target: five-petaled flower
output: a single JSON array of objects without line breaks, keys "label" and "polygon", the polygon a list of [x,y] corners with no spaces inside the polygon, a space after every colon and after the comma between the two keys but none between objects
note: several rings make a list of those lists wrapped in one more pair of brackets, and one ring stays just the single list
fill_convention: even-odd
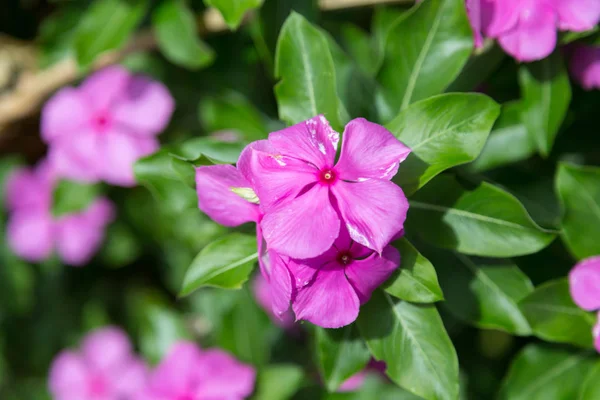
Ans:
[{"label": "five-petaled flower", "polygon": [[[581,261],[572,269],[569,275],[570,291],[574,302],[581,308],[587,311],[595,311],[600,309],[600,256],[594,256]],[[593,329],[594,344],[598,352],[600,352],[600,311],[599,310],[597,323]]]}]

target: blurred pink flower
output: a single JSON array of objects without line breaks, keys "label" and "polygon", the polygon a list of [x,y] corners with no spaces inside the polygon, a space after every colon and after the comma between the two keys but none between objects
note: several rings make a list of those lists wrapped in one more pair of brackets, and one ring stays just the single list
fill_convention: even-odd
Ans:
[{"label": "blurred pink flower", "polygon": [[[272,293],[290,293],[285,301],[291,305],[297,320],[306,320],[316,325],[326,328],[338,328],[354,322],[358,316],[360,305],[366,303],[374,290],[390,277],[400,264],[400,253],[392,246],[385,246],[381,255],[351,239],[346,229],[342,228],[339,236],[331,248],[323,254],[315,258],[302,260],[283,258],[273,261],[273,269],[277,263],[280,269],[287,269],[291,275],[289,280],[271,280]],[[286,287],[291,286],[291,291]]]},{"label": "blurred pink flower", "polygon": [[600,310],[600,256],[594,256],[581,261],[570,271],[569,278],[571,296],[576,304],[581,308],[588,311]]},{"label": "blurred pink flower", "polygon": [[145,364],[133,354],[131,345],[125,333],[117,327],[107,327],[90,333],[84,340],[79,351],[67,350],[60,353],[53,361],[49,374],[49,388],[54,400],[131,400],[140,391],[144,388],[147,378],[147,369]]},{"label": "blurred pink flower", "polygon": [[570,69],[573,76],[581,85],[586,90],[600,89],[600,47],[596,46],[588,46],[580,44],[576,44],[571,55],[570,65]]},{"label": "blurred pink flower", "polygon": [[252,183],[260,201],[264,214],[260,224],[268,247],[280,254],[295,258],[308,258],[318,256],[330,248],[339,234],[341,224],[347,228],[353,240],[380,253],[393,236],[402,228],[409,204],[401,188],[389,180],[398,172],[399,163],[410,154],[410,149],[401,143],[384,127],[361,118],[353,120],[345,126],[341,155],[336,164],[335,159],[339,134],[330,128],[328,121],[321,115],[269,135],[268,140],[258,141],[248,150]]},{"label": "blurred pink flower", "polygon": [[369,374],[375,372],[381,375],[385,374],[386,367],[386,363],[382,361],[377,361],[372,359],[363,370],[353,375],[341,384],[337,391],[338,392],[352,392],[357,390],[361,388]]},{"label": "blurred pink flower", "polygon": [[106,227],[114,218],[114,206],[105,198],[98,198],[82,212],[55,217],[51,213],[53,188],[56,180],[55,172],[47,161],[43,161],[34,169],[25,168],[15,171],[8,180],[6,187],[6,198],[10,216],[7,226],[8,242],[15,253],[24,259],[33,262],[43,261],[51,256],[52,252],[56,250],[61,259],[68,264],[78,266],[86,264],[102,244]]},{"label": "blurred pink flower", "polygon": [[115,185],[130,186],[135,184],[133,166],[136,160],[155,151],[160,146],[156,137],[166,127],[174,108],[174,102],[165,85],[143,76],[131,75],[125,68],[114,66],[102,70],[90,76],[77,88],[68,87],[59,91],[43,106],[41,123],[42,137],[50,146],[49,157],[63,176],[77,180],[94,181],[102,180]]},{"label": "blurred pink flower", "polygon": [[240,400],[248,397],[253,392],[256,376],[256,372],[251,366],[241,363],[227,353],[219,349],[200,350],[196,343],[186,342],[178,342],[172,348],[169,353],[160,363],[151,375],[149,383],[144,393],[139,399],[150,400]]},{"label": "blurred pink flower", "polygon": [[253,279],[252,286],[254,296],[257,302],[267,313],[271,318],[274,323],[285,329],[292,329],[294,326],[294,316],[288,305],[288,310],[278,315],[273,309],[273,298],[271,288],[271,286],[265,277],[261,274],[257,274]]},{"label": "blurred pink flower", "polygon": [[557,30],[583,31],[591,29],[600,21],[600,1],[596,0],[466,0],[467,13],[474,32],[476,48],[483,44],[483,36],[496,38],[504,50],[519,61],[532,61],[541,59],[551,54],[556,46],[557,36]]},{"label": "blurred pink flower", "polygon": [[597,351],[600,353],[600,311],[597,316],[597,322],[593,329],[594,344]]}]

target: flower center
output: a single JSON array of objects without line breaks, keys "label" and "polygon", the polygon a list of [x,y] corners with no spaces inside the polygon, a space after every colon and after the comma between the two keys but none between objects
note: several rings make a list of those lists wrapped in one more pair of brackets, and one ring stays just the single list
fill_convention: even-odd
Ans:
[{"label": "flower center", "polygon": [[341,251],[343,252],[338,253],[337,259],[338,263],[344,266],[346,266],[350,264],[353,260],[352,256],[349,252],[345,251]]},{"label": "flower center", "polygon": [[94,376],[89,383],[89,390],[90,394],[95,395],[102,395],[106,393],[107,388],[105,380],[102,377],[98,376]]},{"label": "flower center", "polygon": [[109,119],[106,115],[102,114],[98,114],[94,119],[93,122],[94,127],[99,131],[105,131],[108,127],[110,123]]},{"label": "flower center", "polygon": [[325,169],[320,172],[320,180],[321,182],[326,184],[330,184],[334,183],[337,179],[337,176],[334,170],[330,169]]}]

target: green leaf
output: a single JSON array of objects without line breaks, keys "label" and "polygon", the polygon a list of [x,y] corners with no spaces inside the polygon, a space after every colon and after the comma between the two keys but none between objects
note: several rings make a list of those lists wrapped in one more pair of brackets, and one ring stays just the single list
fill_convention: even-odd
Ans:
[{"label": "green leaf", "polygon": [[82,212],[90,206],[93,201],[97,199],[101,191],[100,186],[95,184],[91,184],[61,179],[55,186],[53,192],[53,196],[52,213],[55,217],[59,217],[63,215]]},{"label": "green leaf", "polygon": [[559,164],[555,185],[557,192],[562,205],[563,213],[561,227],[562,238],[572,254],[578,259],[583,259],[600,253],[600,241],[596,239],[600,238],[600,168],[579,166],[563,163]]},{"label": "green leaf", "polygon": [[354,325],[350,325],[340,329],[325,329],[315,326],[315,338],[318,366],[326,387],[329,392],[335,392],[340,386],[345,381],[353,375],[361,371],[366,365],[370,358],[370,354]]},{"label": "green leaf", "polygon": [[380,69],[384,60],[386,48],[388,41],[388,37],[390,33],[403,18],[411,14],[411,11],[397,10],[399,9],[388,7],[377,7],[373,14],[371,30],[373,35],[372,38],[373,57],[375,66],[374,67],[374,72],[377,73]]},{"label": "green leaf", "polygon": [[165,57],[175,64],[191,69],[199,69],[212,63],[215,57],[214,51],[207,45],[199,39],[194,14],[192,10],[188,8],[183,0],[163,0],[153,13],[152,18],[152,22],[157,41],[160,48]]},{"label": "green leaf", "polygon": [[432,257],[436,265],[442,287],[446,296],[446,300],[443,304],[455,315],[462,320],[484,329],[495,329],[518,335],[531,335],[531,329],[527,320],[519,307],[519,302],[533,291],[533,285],[527,276],[517,267],[513,265],[477,265],[467,256],[440,251],[435,253]]},{"label": "green leaf", "polygon": [[254,236],[233,233],[207,245],[194,259],[185,276],[180,296],[186,296],[201,287],[210,286],[232,289],[239,289],[248,278],[258,257],[256,250],[256,240]]},{"label": "green leaf", "polygon": [[529,135],[521,119],[522,104],[518,101],[503,104],[501,113],[480,155],[469,167],[471,170],[480,172],[524,160],[532,156],[536,151],[535,143]]},{"label": "green leaf", "polygon": [[400,111],[404,110],[413,102],[441,93],[454,81],[469,58],[473,45],[472,33],[466,14],[464,0],[429,0],[416,5],[409,13],[397,19],[394,27],[390,29],[387,39],[384,62],[378,77],[381,88],[377,101],[382,121],[389,121]]},{"label": "green leaf", "polygon": [[344,392],[330,393],[323,399],[326,400],[403,400],[422,400],[422,398],[402,389],[395,385],[389,383],[376,373],[371,373],[366,376],[363,384],[356,391],[350,392]]},{"label": "green leaf", "polygon": [[257,387],[257,392],[253,399],[258,400],[289,400],[299,388],[304,378],[304,373],[299,366],[292,364],[272,364],[260,371],[258,376]]},{"label": "green leaf", "polygon": [[203,0],[207,6],[212,6],[218,9],[222,15],[225,21],[231,30],[237,29],[241,22],[246,12],[250,10],[255,9],[261,6],[264,0]]},{"label": "green leaf", "polygon": [[402,300],[418,303],[431,303],[445,299],[439,284],[435,269],[429,260],[419,253],[417,249],[407,240],[404,238],[394,244],[400,252],[401,258],[401,262],[400,266],[393,276],[389,278],[383,286],[386,292]]},{"label": "green leaf", "polygon": [[595,322],[595,315],[587,312],[576,306],[570,295],[568,279],[562,279],[548,282],[536,288],[536,290],[520,302],[520,307],[530,324],[535,335],[545,340],[554,342],[567,343],[583,347],[592,347],[593,341],[592,332]]},{"label": "green leaf", "polygon": [[571,98],[571,89],[568,75],[559,51],[557,49],[551,56],[535,63],[523,64],[519,71],[519,81],[521,86],[523,107],[522,120],[527,129],[528,133],[537,146],[538,150],[542,156],[548,156],[552,148],[556,136],[567,112]]},{"label": "green leaf", "polygon": [[477,51],[476,54],[472,55],[458,76],[446,90],[446,92],[470,92],[475,91],[480,88],[483,83],[497,70],[501,63],[506,57],[505,52],[497,45],[490,41],[486,43],[483,49]]},{"label": "green leaf", "polygon": [[489,133],[500,111],[499,105],[486,96],[479,94],[444,94],[415,103],[402,112],[386,126],[397,138],[411,148],[413,153],[401,164],[395,180],[409,194],[419,189],[435,176],[446,169],[475,160],[479,155],[485,143]]},{"label": "green leaf", "polygon": [[449,399],[456,399],[459,391],[458,364],[456,353],[439,315],[434,305],[418,305],[395,299],[385,292],[377,290],[367,304],[362,307],[357,323],[361,334],[374,357],[378,360],[385,361],[387,365],[386,374],[397,384],[403,388],[428,400]]},{"label": "green leaf", "polygon": [[169,351],[172,345],[180,340],[190,340],[192,337],[181,315],[176,310],[171,307],[161,295],[156,292],[144,290],[135,290],[128,294],[128,306],[132,324],[136,333],[140,347],[141,353],[153,364],[158,363]]},{"label": "green leaf", "polygon": [[134,171],[137,182],[147,187],[156,199],[169,211],[178,213],[186,209],[197,207],[197,199],[196,192],[183,181],[181,175],[173,169],[172,157],[170,153],[169,149],[164,148],[153,154],[139,159],[134,165]]},{"label": "green leaf", "polygon": [[227,95],[216,98],[207,97],[201,101],[199,108],[200,119],[205,129],[209,132],[224,130],[233,130],[242,134],[245,140],[250,141],[264,139],[267,137],[269,130],[260,113],[252,103],[243,96],[237,93],[228,93]]},{"label": "green leaf", "polygon": [[425,240],[437,246],[458,251],[465,254],[494,257],[510,257],[534,253],[546,247],[554,238],[554,234],[539,227],[531,218],[523,206],[515,197],[499,188],[484,182],[472,191],[464,190],[451,175],[442,175],[416,194],[411,200],[407,224]]},{"label": "green leaf", "polygon": [[379,67],[378,63],[378,59],[375,55],[376,49],[373,45],[372,39],[370,35],[357,26],[349,23],[343,25],[341,32],[344,46],[362,71],[364,73],[370,77],[374,77]]},{"label": "green leaf", "polygon": [[111,224],[106,235],[106,242],[102,250],[101,257],[104,263],[114,268],[119,268],[130,264],[138,258],[142,252],[142,246],[135,232],[126,224],[119,220]]},{"label": "green leaf", "polygon": [[224,142],[216,139],[205,137],[197,137],[184,142],[171,149],[170,153],[174,156],[186,161],[195,162],[203,156],[215,164],[233,164],[237,162],[240,154],[244,147],[244,143],[238,142]]},{"label": "green leaf", "polygon": [[281,79],[274,89],[279,107],[279,117],[289,124],[295,124],[323,113],[334,129],[341,130],[345,122],[342,118],[344,114],[343,107],[337,93],[335,67],[326,36],[317,28],[309,23],[306,19],[296,12],[292,12],[282,27],[277,44],[275,63],[275,76]]},{"label": "green leaf", "polygon": [[71,6],[63,7],[43,20],[39,28],[39,32],[37,40],[40,48],[40,59],[39,63],[42,68],[46,68],[61,60],[74,55],[74,39],[77,28],[82,12],[81,5],[73,5]]},{"label": "green leaf", "polygon": [[593,363],[592,359],[583,353],[574,353],[566,350],[534,344],[530,344],[523,349],[513,362],[501,389],[499,399],[504,400],[539,400],[562,399],[576,399],[580,388],[586,375]]},{"label": "green leaf", "polygon": [[578,400],[593,400],[600,399],[600,362],[596,362],[595,366],[593,367],[587,375],[579,394]]},{"label": "green leaf", "polygon": [[106,51],[119,48],[124,45],[144,17],[148,4],[148,0],[96,0],[81,18],[74,40],[77,62],[82,66],[87,67],[95,60],[97,56]]}]

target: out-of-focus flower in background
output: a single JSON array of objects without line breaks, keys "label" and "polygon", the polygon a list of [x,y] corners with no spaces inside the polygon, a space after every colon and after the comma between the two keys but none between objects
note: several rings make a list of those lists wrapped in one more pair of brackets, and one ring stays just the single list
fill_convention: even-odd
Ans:
[{"label": "out-of-focus flower in background", "polygon": [[34,168],[23,168],[15,171],[9,179],[6,188],[6,201],[10,216],[7,227],[8,242],[15,253],[27,261],[36,262],[48,259],[55,249],[64,263],[77,266],[85,265],[98,250],[104,238],[106,226],[114,219],[114,205],[104,197],[97,198],[86,208],[80,212],[56,216],[52,212],[52,199],[54,187],[57,181],[57,176],[53,165],[46,161],[42,161]]},{"label": "out-of-focus flower in background", "polygon": [[60,353],[53,361],[49,375],[49,388],[54,400],[130,400],[145,387],[147,379],[147,368],[144,362],[133,353],[132,347],[126,334],[117,327],[106,327],[90,333],[83,341],[79,350],[66,350]]},{"label": "out-of-focus flower in background", "polygon": [[570,65],[570,71],[575,80],[586,90],[600,89],[600,46],[591,46],[580,44],[574,46],[571,54]]},{"label": "out-of-focus flower in background", "polygon": [[77,88],[68,87],[59,91],[47,102],[42,111],[41,131],[43,140],[50,145],[49,158],[57,167],[62,176],[77,180],[83,180],[91,182],[104,181],[114,185],[131,186],[135,184],[133,166],[136,160],[157,150],[159,146],[156,136],[161,133],[168,123],[174,108],[174,101],[166,87],[161,83],[139,75],[131,75],[125,68],[114,66],[102,70],[90,76]]},{"label": "out-of-focus flower in background", "polygon": [[[569,275],[570,293],[575,303],[581,308],[587,311],[593,311],[600,310],[600,256],[595,256],[583,260],[573,267]],[[599,311],[597,322],[592,331],[596,350],[600,353],[600,313]]]}]

